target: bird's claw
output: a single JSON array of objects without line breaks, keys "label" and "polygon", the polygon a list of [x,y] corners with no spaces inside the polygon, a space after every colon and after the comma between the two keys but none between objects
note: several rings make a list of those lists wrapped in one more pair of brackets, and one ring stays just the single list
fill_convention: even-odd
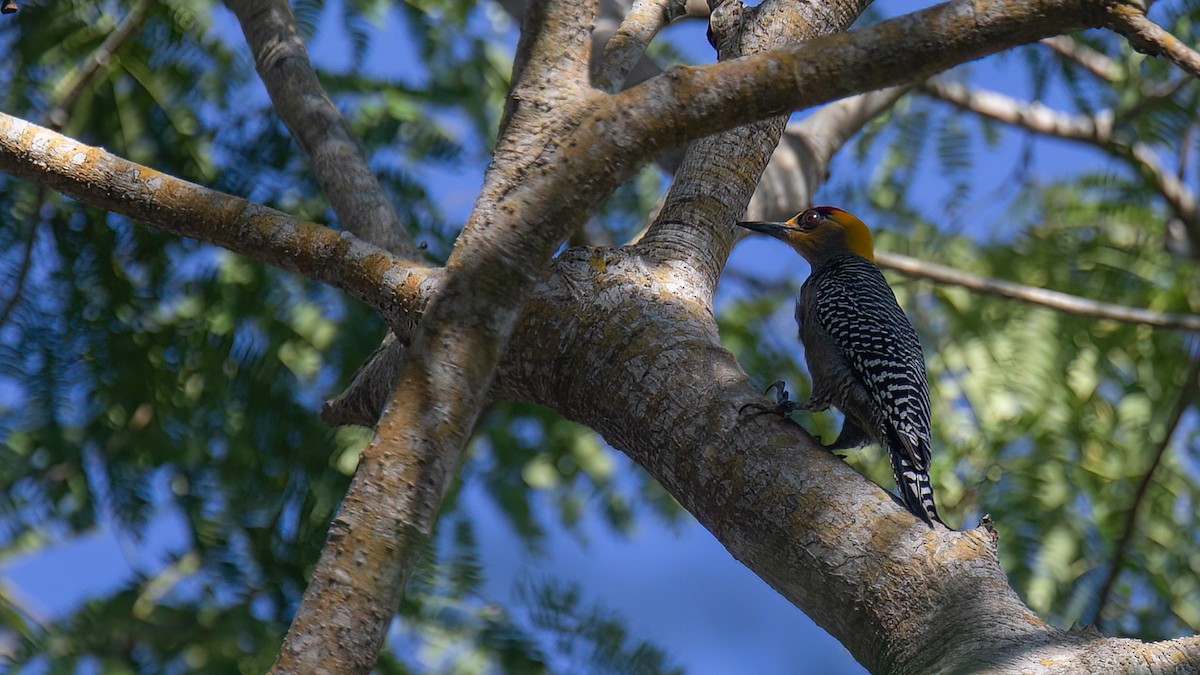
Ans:
[{"label": "bird's claw", "polygon": [[769,385],[764,391],[765,395],[775,390],[775,406],[769,406],[756,402],[747,403],[739,410],[739,414],[743,413],[747,408],[757,409],[753,416],[769,413],[774,413],[786,418],[793,412],[803,409],[807,409],[806,404],[796,402],[791,400],[784,381],[778,380]]}]

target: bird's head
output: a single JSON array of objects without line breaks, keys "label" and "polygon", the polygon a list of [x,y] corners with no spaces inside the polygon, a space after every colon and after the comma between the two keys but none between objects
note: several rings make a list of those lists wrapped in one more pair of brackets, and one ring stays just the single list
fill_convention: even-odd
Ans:
[{"label": "bird's head", "polygon": [[873,238],[867,226],[858,218],[844,210],[829,206],[818,206],[809,209],[784,222],[738,221],[737,225],[753,231],[769,235],[787,243],[814,266],[834,256],[845,253],[852,253],[873,261]]}]

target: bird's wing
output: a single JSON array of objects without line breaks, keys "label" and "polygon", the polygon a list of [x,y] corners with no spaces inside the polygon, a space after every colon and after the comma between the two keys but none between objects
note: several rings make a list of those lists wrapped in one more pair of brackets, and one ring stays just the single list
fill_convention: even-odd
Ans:
[{"label": "bird's wing", "polygon": [[821,298],[808,320],[815,319],[830,336],[890,424],[913,463],[921,471],[927,470],[930,458],[930,406],[924,359],[916,333],[879,269],[870,261],[861,258],[840,266],[835,273],[827,275],[814,290]]}]

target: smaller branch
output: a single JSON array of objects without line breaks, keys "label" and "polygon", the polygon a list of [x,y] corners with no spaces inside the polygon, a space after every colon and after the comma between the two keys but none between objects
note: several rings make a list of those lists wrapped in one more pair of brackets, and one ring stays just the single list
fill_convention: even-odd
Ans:
[{"label": "smaller branch", "polygon": [[79,98],[102,68],[107,66],[118,49],[138,31],[157,4],[159,0],[142,0],[103,41],[75,72],[73,77],[63,87],[64,94],[47,116],[49,126],[57,131],[65,127],[71,112]]},{"label": "smaller branch", "polygon": [[1164,434],[1156,448],[1149,466],[1136,487],[1132,504],[1127,513],[1122,533],[1115,544],[1112,563],[1098,593],[1093,623],[1099,625],[1116,579],[1125,563],[1128,547],[1136,528],[1137,516],[1146,496],[1153,476],[1165,453],[1185,411],[1193,403],[1197,387],[1197,379],[1200,374],[1200,350],[1192,356],[1182,389],[1170,417]]},{"label": "smaller branch", "polygon": [[1143,143],[1131,143],[1115,134],[1114,118],[1111,112],[1101,112],[1094,115],[1070,115],[1036,102],[1026,103],[996,92],[971,90],[960,84],[932,78],[921,85],[922,90],[961,109],[992,119],[1023,128],[1038,134],[1088,143],[1124,161],[1151,181],[1185,227],[1192,249],[1200,252],[1200,203],[1190,188],[1162,165],[1153,149]]},{"label": "smaller branch", "polygon": [[1005,123],[1021,127],[1039,134],[1104,146],[1113,142],[1112,114],[1103,112],[1093,115],[1072,115],[1056,110],[1036,101],[1026,103],[1000,93],[984,90],[973,90],[961,84],[940,78],[931,78],[920,85],[922,90],[959,108]]},{"label": "smaller branch", "polygon": [[1122,71],[1118,63],[1104,54],[1066,35],[1060,35],[1043,39],[1039,42],[1048,47],[1061,56],[1077,64],[1097,77],[1107,82],[1114,83],[1122,80]]},{"label": "smaller branch", "polygon": [[1119,1],[1108,8],[1108,14],[1111,20],[1110,28],[1126,37],[1135,48],[1149,55],[1166,57],[1194,77],[1200,78],[1200,54],[1185,44],[1173,35],[1148,18],[1142,8]]},{"label": "smaller branch", "polygon": [[535,88],[540,84],[560,86],[565,83],[586,85],[591,51],[591,29],[596,17],[597,0],[530,0],[525,10],[512,73],[513,91],[524,88]]},{"label": "smaller branch", "polygon": [[643,56],[646,49],[658,32],[680,17],[688,15],[689,3],[685,0],[636,0],[616,31],[605,44],[603,54],[595,71],[593,82],[596,87],[608,93],[613,93],[621,88],[630,72]]},{"label": "smaller branch", "polygon": [[345,232],[341,233],[318,224],[300,221],[282,212],[176,178],[84,144],[40,126],[0,113],[0,171],[52,188],[88,204],[117,213],[171,233],[203,241],[338,287],[380,312],[393,325],[408,326],[418,314],[417,296],[430,271],[416,262],[402,260]]},{"label": "smaller branch", "polygon": [[1065,293],[978,275],[891,252],[876,252],[876,261],[881,267],[892,269],[909,277],[926,279],[940,283],[958,286],[977,292],[1016,300],[1045,307],[1070,314],[1200,333],[1200,314],[1164,313],[1097,301]]},{"label": "smaller branch", "polygon": [[343,117],[326,94],[312,65],[286,0],[228,0],[227,4],[237,17],[254,58],[257,71],[267,89],[275,109],[307,157],[318,182],[345,229],[362,239],[402,257],[417,258],[416,248]]}]

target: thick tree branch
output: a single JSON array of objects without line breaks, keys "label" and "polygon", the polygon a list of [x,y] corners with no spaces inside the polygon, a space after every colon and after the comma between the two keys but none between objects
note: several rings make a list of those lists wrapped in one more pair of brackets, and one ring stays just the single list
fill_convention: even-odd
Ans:
[{"label": "thick tree branch", "polygon": [[857,30],[826,36],[759,54],[705,66],[673,67],[654,79],[612,96],[612,106],[601,111],[593,122],[601,128],[611,127],[616,119],[637,120],[637,129],[629,129],[650,153],[727,128],[733,123],[759,120],[864,91],[920,80],[946,68],[1049,35],[1096,25],[1103,21],[1103,3],[1086,0],[1000,0],[986,4],[986,10],[970,0],[956,0]]},{"label": "thick tree branch", "polygon": [[922,89],[934,96],[965,110],[1041,134],[1090,144],[1128,163],[1134,170],[1144,174],[1151,181],[1185,227],[1194,251],[1200,251],[1200,205],[1195,194],[1175,174],[1163,167],[1155,152],[1144,143],[1130,142],[1116,134],[1112,112],[1104,112],[1093,115],[1069,115],[1035,102],[1027,104],[996,92],[970,90],[962,85],[935,78],[923,83]]},{"label": "thick tree branch", "polygon": [[402,302],[398,290],[409,284],[419,284],[426,276],[417,263],[401,260],[346,233],[340,233],[320,225],[299,221],[286,214],[155,171],[22,120],[0,113],[0,170],[48,186],[88,204],[120,214],[177,235],[198,239],[338,287],[379,311],[394,326],[413,320],[419,308]]},{"label": "thick tree branch", "polygon": [[501,395],[547,404],[597,431],[647,469],[737,557],[841,641],[872,672],[982,672],[1075,673],[1120,672],[1171,662],[1181,673],[1200,664],[1200,639],[1151,644],[1059,631],[1041,622],[1012,592],[997,561],[995,536],[982,529],[953,533],[921,525],[888,495],[817,445],[799,426],[772,416],[742,417],[738,410],[761,396],[719,341],[709,308],[677,290],[667,264],[655,264],[628,247],[621,249],[571,249],[561,254],[527,309],[497,382]]},{"label": "thick tree branch", "polygon": [[1070,314],[1200,333],[1200,314],[1166,313],[1097,301],[1065,293],[994,278],[985,277],[895,253],[880,251],[876,255],[876,262],[882,267],[895,270],[907,276],[958,286],[977,292],[1016,300],[1045,307]]},{"label": "thick tree branch", "polygon": [[1136,49],[1148,54],[1165,56],[1186,72],[1200,79],[1200,54],[1148,18],[1143,7],[1127,1],[1114,2],[1110,7],[1111,28],[1125,36]]},{"label": "thick tree branch", "polygon": [[446,489],[492,385],[496,369],[529,294],[556,247],[617,184],[614,176],[582,191],[584,167],[559,160],[594,99],[588,84],[589,33],[596,1],[536,0],[528,10],[514,68],[515,76],[494,156],[477,203],[449,258],[441,288],[430,301],[410,343],[389,403],[359,464],[272,672],[368,672],[373,666],[408,579],[433,528]]},{"label": "thick tree branch", "polygon": [[226,4],[236,14],[255,61],[256,67],[278,114],[310,161],[315,177],[340,220],[342,228],[362,239],[402,257],[417,259],[417,251],[341,114],[325,93],[313,68],[287,0],[228,0]]},{"label": "thick tree branch", "polygon": [[[589,16],[582,25],[570,24],[576,18],[573,13],[561,11],[556,3],[532,0],[527,2],[521,14],[522,26],[514,60],[512,79],[513,89],[507,102],[509,109],[520,98],[513,95],[520,90],[531,92],[540,86],[553,84],[581,86],[587,83],[589,75],[588,71],[591,53],[590,26],[595,17],[595,2],[586,2],[582,4],[590,9]],[[502,134],[507,124],[502,120],[501,127]]]},{"label": "thick tree branch", "polygon": [[1100,586],[1097,596],[1093,624],[1102,625],[1104,620],[1103,612],[1106,607],[1114,583],[1124,566],[1129,544],[1136,530],[1138,514],[1147,494],[1153,476],[1172,440],[1185,412],[1195,403],[1198,386],[1197,380],[1200,375],[1200,349],[1193,354],[1178,398],[1169,418],[1164,433],[1152,455],[1150,464],[1136,486],[1131,505],[1125,516],[1125,522],[1121,533],[1114,543],[1113,558],[1104,580]]},{"label": "thick tree branch", "polygon": [[[1112,672],[1173,658],[1177,669],[1200,666],[1200,649],[1195,638],[1150,645],[1057,631],[1041,623],[1014,597],[994,559],[994,545],[982,532],[950,533],[921,526],[882,491],[819,448],[796,426],[764,418],[742,421],[737,409],[760,396],[720,344],[709,308],[680,294],[671,273],[625,250],[571,250],[560,256],[525,312],[497,383],[501,394],[544,403],[590,425],[645,466],[739,558],[841,640],[873,671],[973,672],[992,667],[1028,667],[1029,672]],[[418,306],[424,287],[405,286],[409,305]],[[395,493],[379,493],[384,512],[395,506]],[[335,541],[351,536],[340,523],[332,529]],[[426,414],[441,419],[446,408],[429,407]],[[192,213],[176,211],[164,217],[195,218]],[[0,125],[0,139],[8,139],[10,130]],[[342,625],[347,633],[358,628],[353,622]]]}]

